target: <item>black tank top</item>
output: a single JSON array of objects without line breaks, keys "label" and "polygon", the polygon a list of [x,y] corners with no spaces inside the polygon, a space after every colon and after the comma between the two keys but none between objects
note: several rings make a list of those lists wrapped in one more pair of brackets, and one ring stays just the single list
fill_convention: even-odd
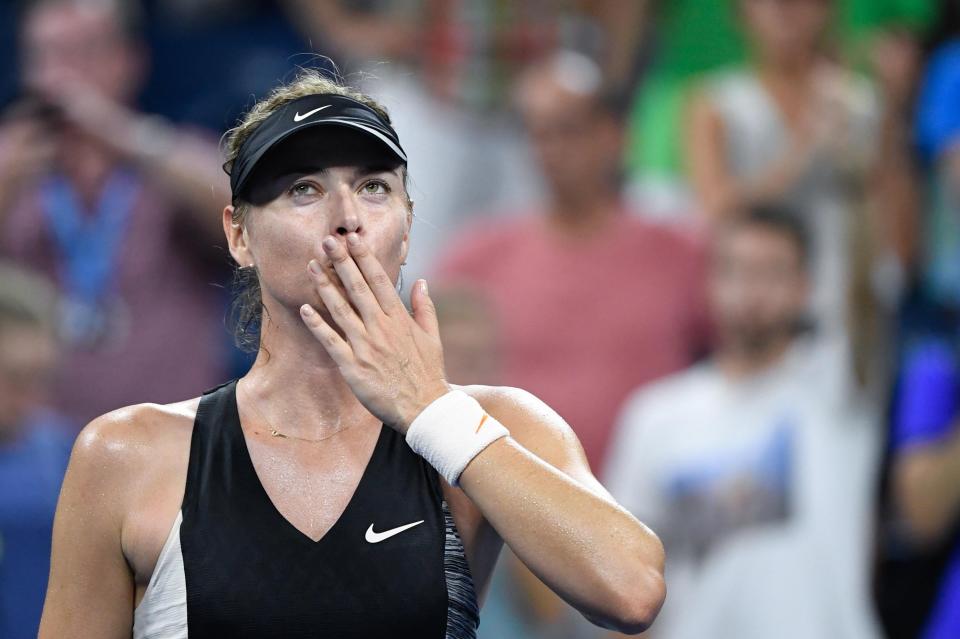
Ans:
[{"label": "black tank top", "polygon": [[[408,637],[449,639],[474,638],[479,619],[474,588],[458,534],[443,497],[436,471],[409,449],[401,435],[383,424],[371,458],[343,514],[319,541],[314,542],[288,522],[274,506],[256,475],[239,421],[235,380],[206,393],[200,403],[193,431],[180,530],[190,639],[217,637],[263,639]],[[397,533],[398,528],[422,521]]]}]

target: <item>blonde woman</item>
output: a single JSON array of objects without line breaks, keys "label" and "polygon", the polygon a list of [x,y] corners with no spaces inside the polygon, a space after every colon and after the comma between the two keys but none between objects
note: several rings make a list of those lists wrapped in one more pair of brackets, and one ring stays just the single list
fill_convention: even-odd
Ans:
[{"label": "blonde woman", "polygon": [[51,577],[40,637],[154,638],[251,637],[474,637],[480,600],[503,542],[549,586],[598,625],[635,633],[649,627],[664,598],[662,545],[653,533],[616,504],[592,475],[572,430],[549,407],[520,389],[449,385],[445,380],[435,312],[424,280],[414,284],[409,314],[394,288],[408,247],[412,208],[406,192],[406,157],[385,111],[370,98],[309,72],[254,106],[227,140],[233,203],[223,211],[223,226],[243,284],[237,320],[242,337],[257,344],[257,361],[246,376],[181,404],[124,407],[90,423],[77,440],[61,496],[55,526]]}]

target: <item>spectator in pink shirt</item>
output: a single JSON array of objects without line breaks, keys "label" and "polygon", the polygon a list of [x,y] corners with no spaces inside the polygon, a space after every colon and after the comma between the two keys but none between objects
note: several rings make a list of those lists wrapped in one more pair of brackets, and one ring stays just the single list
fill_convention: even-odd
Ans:
[{"label": "spectator in pink shirt", "polygon": [[556,408],[578,433],[594,471],[599,469],[618,408],[633,388],[684,368],[706,348],[703,254],[691,235],[641,219],[630,211],[621,196],[620,172],[624,136],[620,114],[612,100],[605,99],[599,69],[588,59],[574,53],[560,53],[529,70],[521,80],[518,93],[520,108],[549,193],[546,201],[532,214],[472,228],[439,261],[439,277],[448,283],[471,287],[490,301],[500,333],[502,383],[529,389]]}]

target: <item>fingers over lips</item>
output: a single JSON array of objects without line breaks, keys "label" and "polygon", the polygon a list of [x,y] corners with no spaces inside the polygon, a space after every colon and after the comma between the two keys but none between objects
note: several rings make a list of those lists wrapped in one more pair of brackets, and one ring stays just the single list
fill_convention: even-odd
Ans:
[{"label": "fingers over lips", "polygon": [[346,236],[350,253],[382,310],[389,315],[406,312],[392,280],[383,268],[380,262],[359,235],[355,233],[351,233]]},{"label": "fingers over lips", "polygon": [[311,260],[308,265],[308,269],[314,282],[317,293],[332,318],[344,332],[348,339],[355,340],[364,334],[364,324],[342,292],[333,283],[316,260]]},{"label": "fingers over lips", "polygon": [[378,313],[382,312],[377,299],[371,291],[369,285],[360,269],[346,248],[332,236],[327,236],[322,243],[323,250],[329,257],[334,269],[342,282],[349,298],[366,323],[372,321]]}]

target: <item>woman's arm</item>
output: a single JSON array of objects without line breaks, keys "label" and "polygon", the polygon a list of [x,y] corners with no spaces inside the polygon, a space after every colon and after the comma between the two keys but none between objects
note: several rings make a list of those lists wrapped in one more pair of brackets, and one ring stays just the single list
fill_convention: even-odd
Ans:
[{"label": "woman's arm", "polygon": [[867,177],[865,192],[869,205],[876,216],[879,235],[874,240],[897,256],[904,269],[909,271],[914,264],[918,246],[918,221],[920,197],[917,182],[917,168],[912,159],[909,125],[910,119],[907,107],[894,103],[885,105],[878,129],[879,141],[875,161]]},{"label": "woman's arm", "polygon": [[55,517],[50,577],[39,634],[40,639],[58,639],[64,637],[107,639],[128,639],[131,635],[134,588],[133,579],[121,547],[121,527],[128,486],[135,470],[129,462],[128,447],[117,434],[124,425],[118,417],[104,416],[90,423],[77,438],[65,477]]},{"label": "woman's arm", "polygon": [[896,254],[904,268],[908,270],[913,266],[917,252],[920,204],[917,168],[914,157],[912,124],[917,82],[923,68],[923,52],[916,36],[904,31],[890,29],[876,35],[872,40],[871,60],[875,77],[882,96],[882,112],[877,134],[879,141],[875,162],[866,186],[871,205],[880,219],[880,228],[884,235],[879,239]]},{"label": "woman's arm", "polygon": [[956,427],[943,440],[925,445],[916,445],[897,453],[894,465],[894,496],[900,511],[915,537],[921,542],[932,543],[940,541],[950,530],[960,512],[960,428]]},{"label": "woman's arm", "polygon": [[34,182],[49,169],[53,162],[56,151],[54,139],[43,122],[31,115],[25,105],[16,104],[0,116],[0,233],[6,232],[6,225],[9,214],[20,199],[26,187]]},{"label": "woman's arm", "polygon": [[[656,536],[612,500],[590,473],[575,438],[563,421],[542,402],[521,391],[503,391],[483,398],[490,415],[507,426],[515,436],[500,438],[476,455],[459,476],[462,488],[488,521],[526,564],[559,594],[599,625],[636,633],[648,627],[664,599],[663,550]],[[328,236],[322,244],[344,286],[341,290],[319,267],[309,270],[327,312],[322,316],[308,304],[301,307],[302,319],[333,359],[361,404],[385,423],[405,434],[422,410],[451,390],[445,381],[436,313],[422,280],[414,286],[411,317],[375,256],[355,233],[349,233],[345,243]]]},{"label": "woman's arm", "polygon": [[664,550],[656,535],[617,504],[592,474],[577,438],[565,421],[538,398],[517,388],[468,387],[468,391],[486,411],[509,429],[511,434],[489,446],[470,463],[460,477],[460,486],[489,524],[526,566],[554,591],[596,624],[628,633],[640,632],[652,623],[665,597],[663,577]]}]

